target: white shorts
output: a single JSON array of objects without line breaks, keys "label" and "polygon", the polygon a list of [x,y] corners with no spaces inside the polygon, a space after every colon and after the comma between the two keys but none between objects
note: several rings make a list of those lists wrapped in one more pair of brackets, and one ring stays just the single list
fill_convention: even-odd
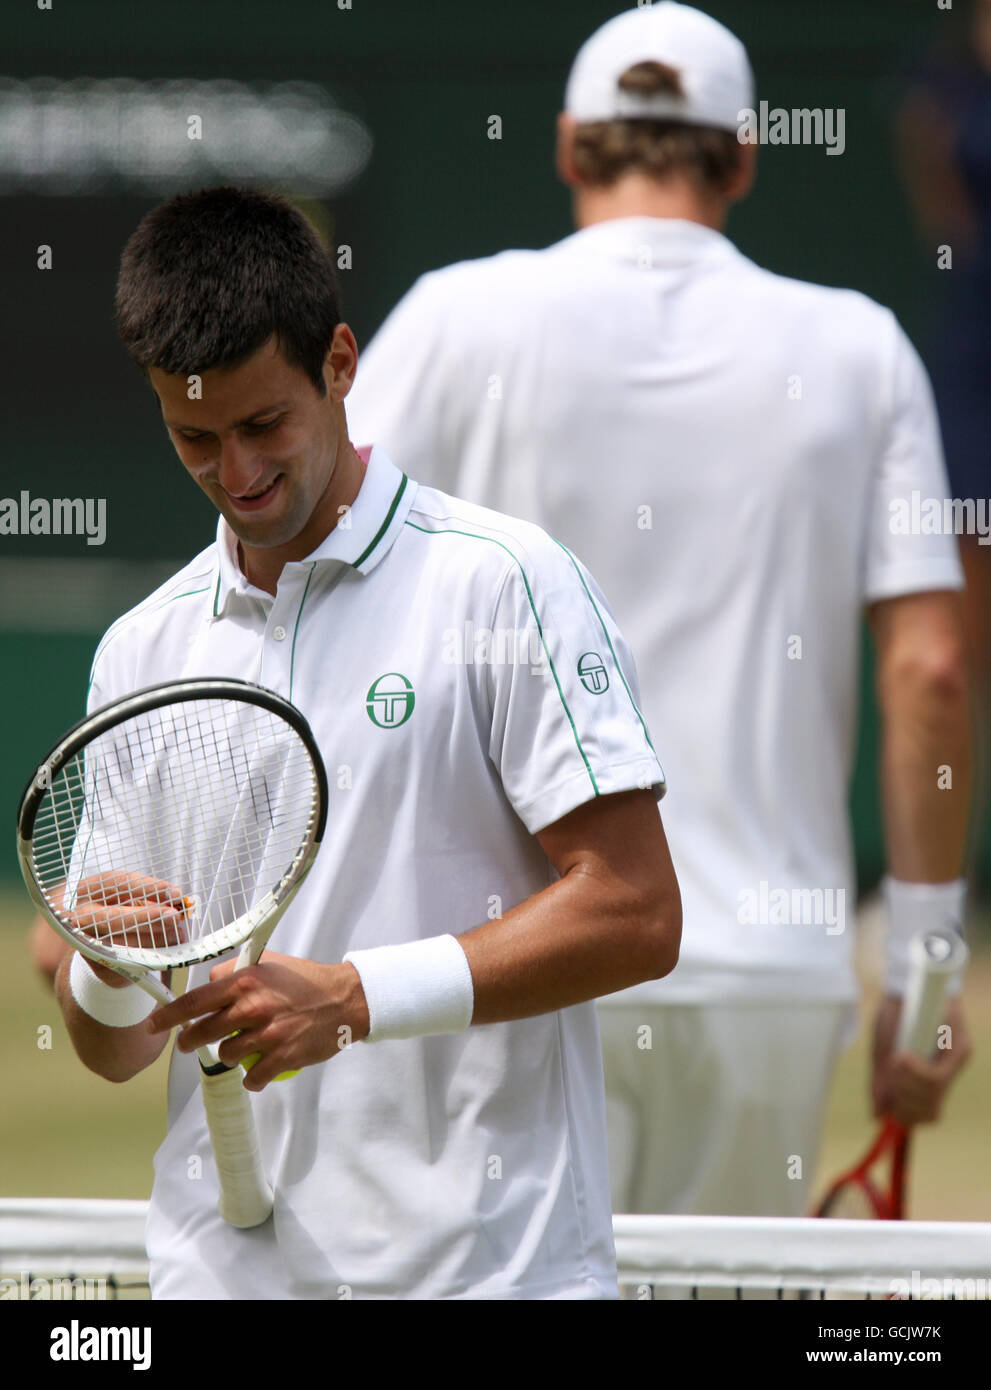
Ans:
[{"label": "white shorts", "polygon": [[826,1099],[836,1057],[850,1039],[851,1004],[780,1003],[605,1005],[598,1008],[605,1069],[613,1209],[616,1213],[802,1215],[809,1213]]}]

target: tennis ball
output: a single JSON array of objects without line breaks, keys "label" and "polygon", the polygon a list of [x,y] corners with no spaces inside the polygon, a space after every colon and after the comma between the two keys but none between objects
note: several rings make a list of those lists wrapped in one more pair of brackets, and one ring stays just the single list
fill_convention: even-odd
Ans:
[{"label": "tennis ball", "polygon": [[[249,1055],[241,1060],[240,1064],[246,1072],[251,1069],[260,1059],[261,1053],[249,1054]],[[298,1075],[301,1069],[297,1069],[284,1072],[278,1075],[275,1079],[277,1081],[285,1081],[293,1078]],[[236,1030],[231,1036],[237,1036],[241,1030]]]},{"label": "tennis ball", "polygon": [[[260,1059],[260,1054],[256,1053],[249,1055],[241,1060],[242,1067],[247,1071],[257,1063]],[[298,1075],[301,1069],[296,1069],[284,1072],[276,1076],[275,1081],[285,1081],[293,1078]]]}]

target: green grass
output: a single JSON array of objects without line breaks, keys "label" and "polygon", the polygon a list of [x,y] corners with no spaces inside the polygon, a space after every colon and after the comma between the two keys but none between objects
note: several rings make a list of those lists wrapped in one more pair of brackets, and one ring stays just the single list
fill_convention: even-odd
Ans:
[{"label": "green grass", "polygon": [[[75,1056],[54,997],[31,966],[24,944],[32,908],[25,895],[14,890],[0,892],[0,1018],[2,1022],[2,1083],[0,1097],[4,1119],[3,1167],[0,1185],[1,1196],[147,1197],[153,1184],[152,1155],[164,1134],[167,1063],[164,1057],[125,1087],[114,1085],[87,1071]],[[51,1029],[51,1048],[38,1046],[44,1029]]]},{"label": "green grass", "polygon": [[[0,1196],[147,1197],[152,1184],[152,1155],[164,1132],[167,1061],[164,1057],[145,1073],[119,1088],[87,1072],[74,1055],[53,996],[34,973],[23,944],[32,911],[24,893],[13,886],[0,893],[0,1011],[3,1045],[3,1082],[0,1098],[4,1120],[3,1168]],[[991,1105],[991,951],[977,956],[968,977],[965,1001],[976,1054],[952,1093],[943,1122],[918,1131],[914,1142],[910,1214],[919,1219],[991,1220]],[[874,1127],[867,1104],[866,1027],[839,1064],[830,1103],[823,1150],[814,1189],[820,1192],[827,1180],[861,1153]],[[51,1049],[38,1047],[39,1029],[51,1028]]]}]

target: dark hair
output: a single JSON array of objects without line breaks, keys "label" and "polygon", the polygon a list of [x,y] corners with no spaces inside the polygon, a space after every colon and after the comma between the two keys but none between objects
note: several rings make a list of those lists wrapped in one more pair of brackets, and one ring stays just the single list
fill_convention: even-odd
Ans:
[{"label": "dark hair", "polygon": [[621,90],[638,95],[654,95],[660,93],[682,97],[686,96],[679,70],[671,66],[655,60],[649,60],[635,64],[624,72],[620,77],[617,84]]},{"label": "dark hair", "polygon": [[116,296],[117,331],[132,358],[146,372],[153,367],[175,375],[201,374],[208,369],[235,366],[258,350],[274,334],[287,361],[303,370],[323,396],[323,364],[335,330],[341,320],[337,280],[331,256],[308,220],[285,199],[249,189],[222,187],[177,196],[147,214],[129,239],[122,256]]},{"label": "dark hair", "polygon": [[[676,172],[686,172],[709,191],[721,192],[737,172],[740,162],[740,146],[735,132],[680,122],[674,119],[634,119],[581,123],[574,130],[573,165],[582,182],[591,186],[610,186],[625,172],[635,170],[661,180]],[[636,63],[619,77],[618,86],[625,92],[647,96],[661,93],[681,97],[685,94],[678,70],[655,60]]]}]

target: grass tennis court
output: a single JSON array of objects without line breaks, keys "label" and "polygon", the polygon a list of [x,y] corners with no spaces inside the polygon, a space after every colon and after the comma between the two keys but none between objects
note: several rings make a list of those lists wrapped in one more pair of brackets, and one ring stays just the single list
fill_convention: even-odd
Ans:
[{"label": "grass tennis court", "polygon": [[[151,1156],[164,1132],[166,1059],[121,1088],[88,1073],[74,1056],[54,1000],[35,975],[22,945],[31,915],[30,904],[15,882],[0,888],[0,928],[5,966],[0,982],[0,1015],[4,1020],[3,1085],[4,1157],[1,1196],[147,1197],[152,1181]],[[987,1098],[991,1090],[991,949],[976,950],[965,994],[976,1055],[953,1091],[943,1124],[916,1133],[911,1181],[911,1214],[921,1220],[991,1220],[991,1110]],[[862,1033],[840,1064],[830,1103],[825,1145],[813,1191],[818,1192],[827,1178],[858,1156],[873,1129],[865,1102],[867,1040]],[[39,1030],[51,1028],[51,1048],[39,1047]]]}]

